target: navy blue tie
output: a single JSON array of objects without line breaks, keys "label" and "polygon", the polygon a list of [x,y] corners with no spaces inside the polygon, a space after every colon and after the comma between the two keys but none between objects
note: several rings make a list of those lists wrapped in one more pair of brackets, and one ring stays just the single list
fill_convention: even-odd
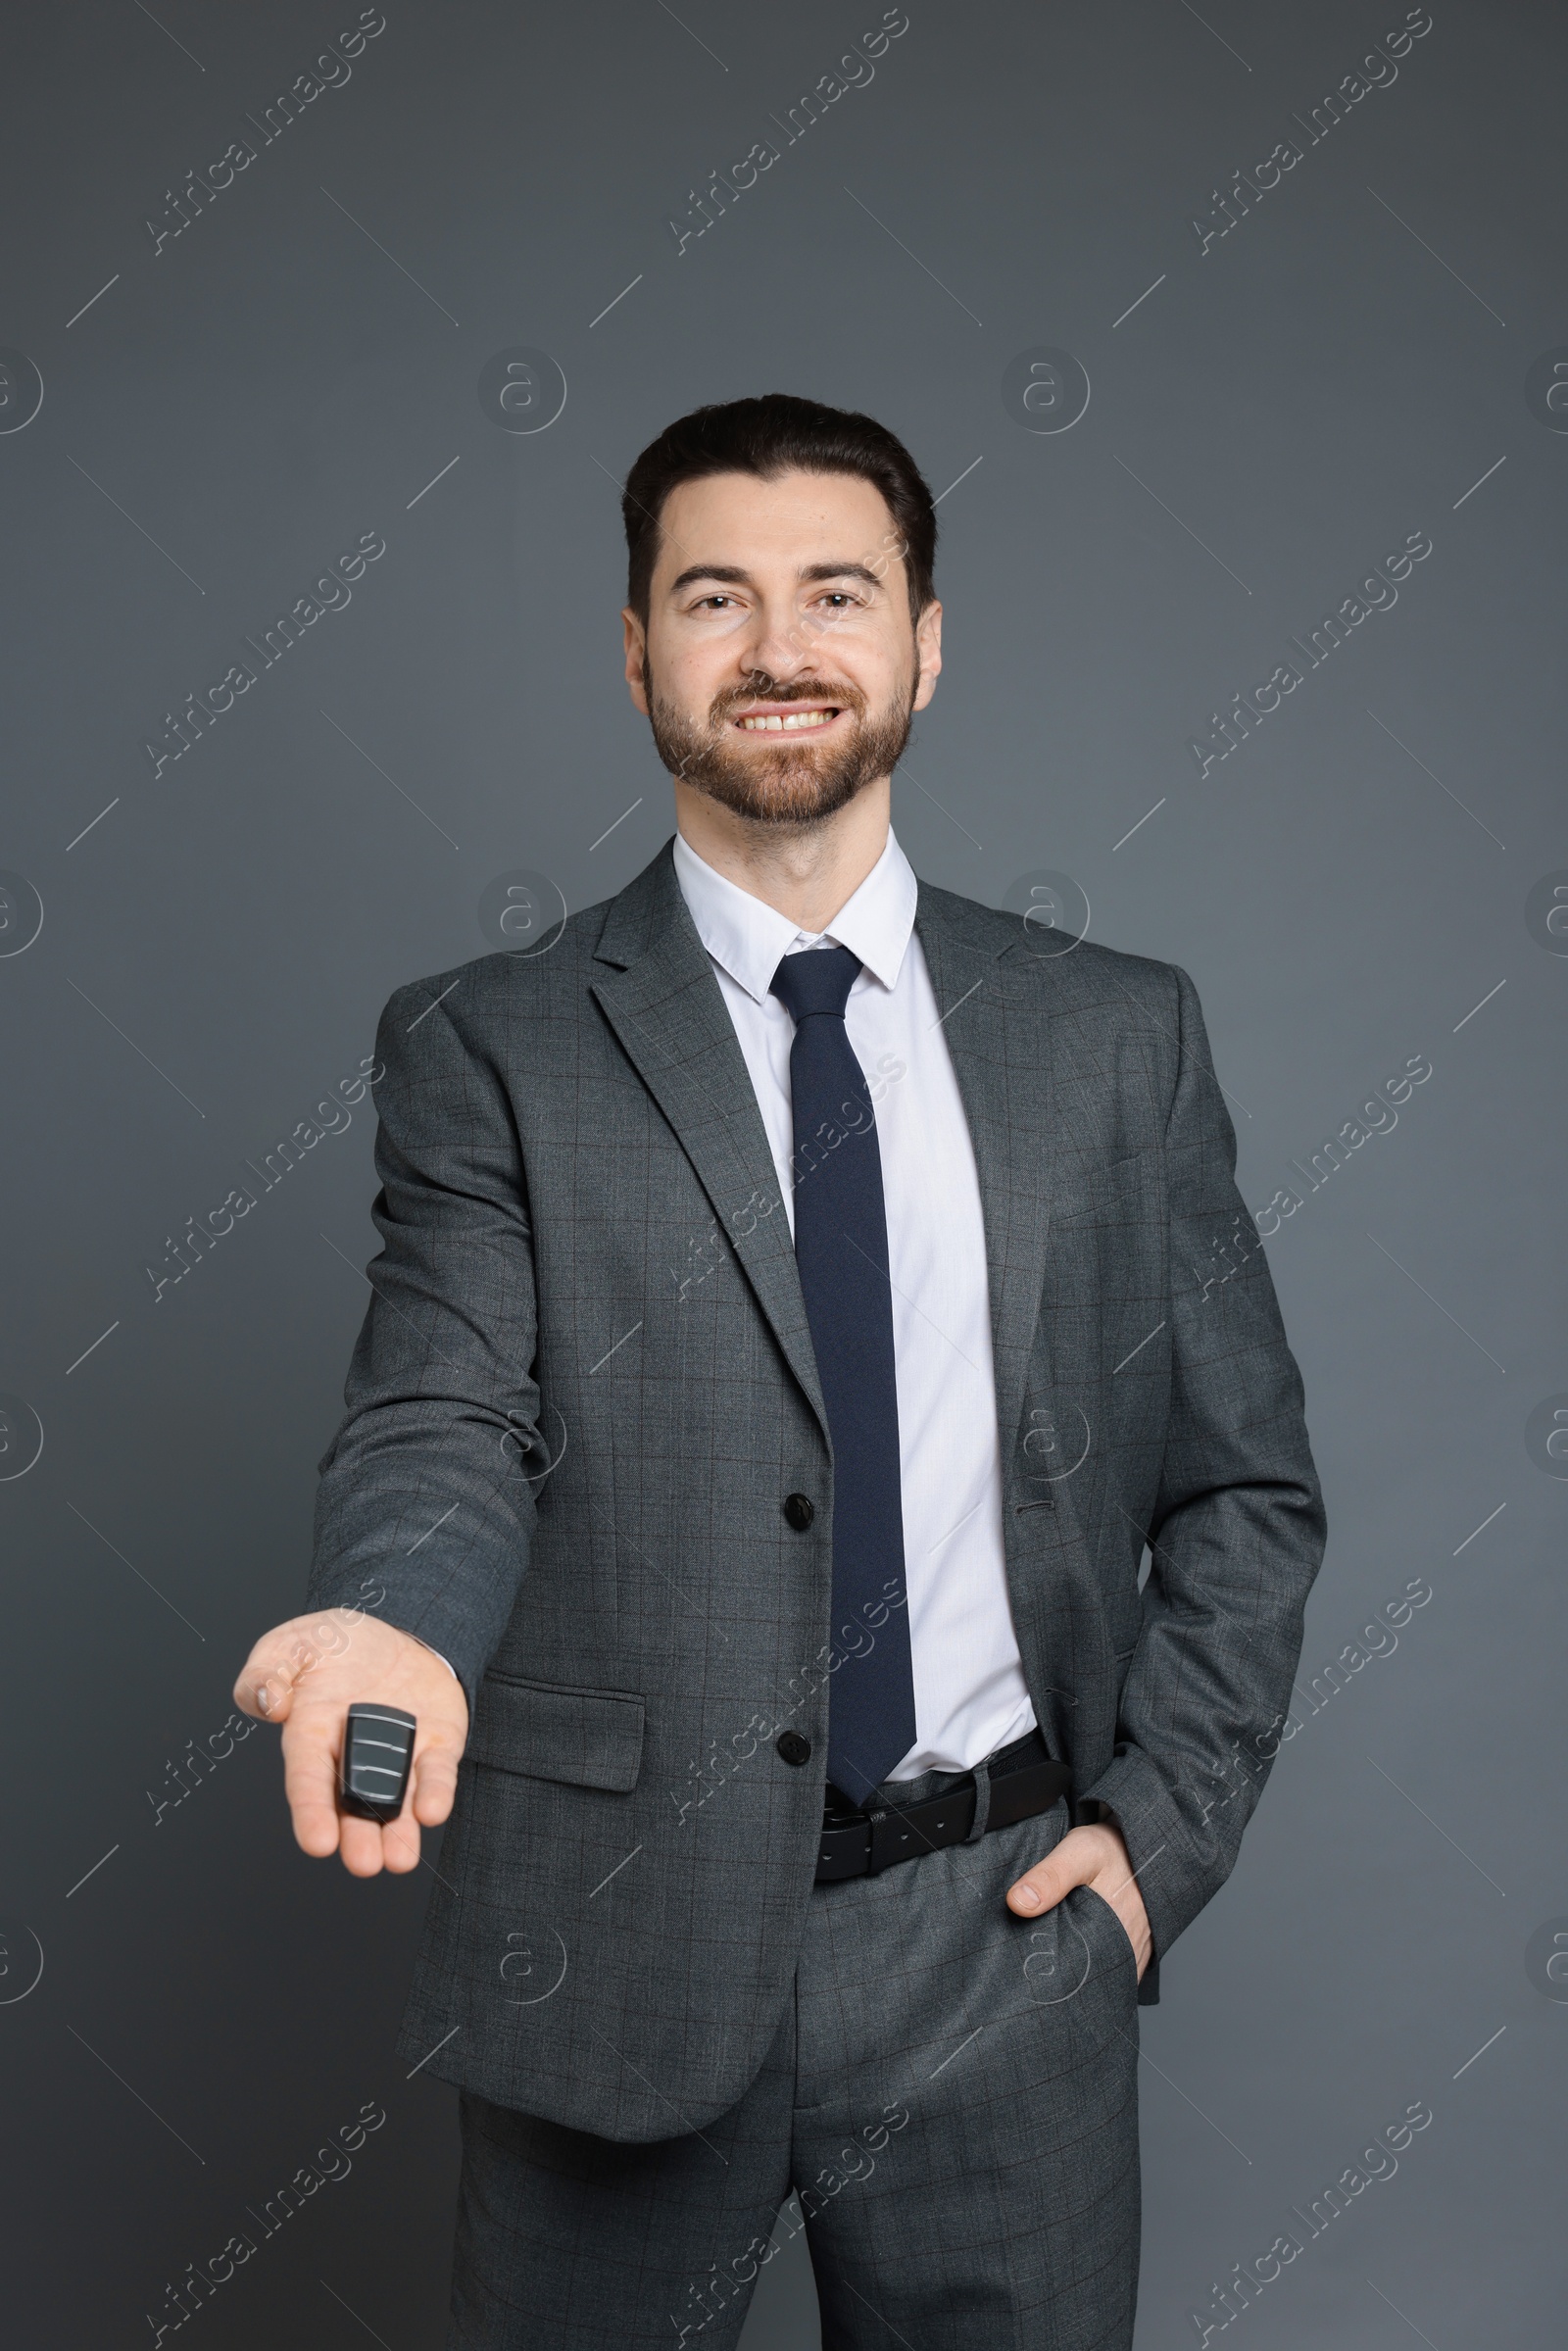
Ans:
[{"label": "navy blue tie", "polygon": [[844,1006],[861,961],[844,947],[798,952],[782,958],[770,986],[797,1023],[791,1053],[795,1249],[833,1449],[832,1642],[839,1659],[831,1679],[827,1777],[840,1791],[860,1806],[913,1745],[916,1728],[905,1576],[900,1447],[886,1214],[874,1111],[866,1080],[847,1035]]}]

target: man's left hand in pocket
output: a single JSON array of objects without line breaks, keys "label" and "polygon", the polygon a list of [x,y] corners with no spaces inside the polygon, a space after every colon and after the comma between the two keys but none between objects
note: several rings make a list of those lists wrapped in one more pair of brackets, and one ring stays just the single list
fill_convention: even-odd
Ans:
[{"label": "man's left hand in pocket", "polygon": [[1072,1829],[1047,1857],[1008,1888],[1007,1905],[1019,1917],[1039,1917],[1056,1905],[1075,1886],[1087,1886],[1108,1905],[1120,1922],[1135,1956],[1140,1981],[1152,1957],[1152,1935],[1126,1846],[1118,1831],[1105,1823]]}]

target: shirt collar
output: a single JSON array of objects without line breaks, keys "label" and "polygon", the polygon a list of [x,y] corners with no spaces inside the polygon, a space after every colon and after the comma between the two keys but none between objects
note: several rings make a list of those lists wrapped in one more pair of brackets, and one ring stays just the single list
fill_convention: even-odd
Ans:
[{"label": "shirt collar", "polygon": [[705,861],[677,831],[672,855],[679,884],[699,936],[710,955],[759,1004],[766,1003],[777,964],[784,955],[813,947],[821,940],[846,947],[858,957],[864,969],[889,991],[895,987],[913,926],[917,898],[917,880],[890,826],[885,848],[873,868],[821,934],[806,933],[771,906],[739,887]]}]

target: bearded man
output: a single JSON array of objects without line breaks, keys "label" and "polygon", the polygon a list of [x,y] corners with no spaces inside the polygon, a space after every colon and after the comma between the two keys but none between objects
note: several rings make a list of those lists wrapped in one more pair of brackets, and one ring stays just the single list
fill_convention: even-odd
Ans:
[{"label": "bearded man", "polygon": [[[401,2046],[462,2091],[463,2153],[451,2346],[734,2345],[784,2203],[798,2192],[829,2346],[1127,2351],[1138,2251],[1137,2017],[1175,1939],[1229,1875],[1288,1696],[1324,1527],[1300,1393],[1261,1250],[1218,1286],[1200,1272],[1240,1215],[1234,1144],[1192,983],[1181,969],[1067,940],[917,880],[890,829],[891,775],[942,667],[933,500],[904,445],[870,417],[777,394],[696,411],[645,449],[626,481],[626,679],[673,783],[676,835],[625,890],[537,943],[401,989],[381,1021],[373,1293],[321,1480],[311,1601],[347,1629],[326,1642],[301,1618],[256,1643],[236,1699],[279,1725],[298,1843],[361,1876],[416,1866],[421,1826],[448,1825]],[[346,1711],[354,1702],[416,1717],[412,1782],[395,1820],[338,1808]]]}]

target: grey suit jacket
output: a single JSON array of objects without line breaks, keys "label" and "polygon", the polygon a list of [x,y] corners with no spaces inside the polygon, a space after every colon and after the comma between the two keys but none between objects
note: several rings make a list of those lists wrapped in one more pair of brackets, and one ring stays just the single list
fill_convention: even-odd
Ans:
[{"label": "grey suit jacket", "polygon": [[[833,1458],[789,1231],[749,1072],[665,848],[612,903],[575,915],[547,954],[490,956],[396,993],[378,1031],[378,1255],[340,1429],[322,1465],[311,1604],[368,1604],[450,1658],[468,1691],[472,1724],[399,2046],[489,2099],[627,2142],[694,2130],[734,2102],[760,2067],[789,1993],[820,1829],[830,1680]],[[1191,981],[1178,969],[1084,944],[1065,955],[1037,955],[1020,919],[922,884],[916,913],[977,1156],[987,1241],[1010,1606],[1034,1706],[1054,1751],[1072,1763],[1081,1820],[1109,1809],[1129,1846],[1160,1955],[1225,1880],[1268,1767],[1257,1754],[1286,1706],[1324,1526],[1297,1374],[1260,1249],[1217,1282],[1215,1249],[1249,1221],[1233,1181],[1235,1147]],[[811,1743],[804,1768],[776,1751],[786,1728]],[[804,1533],[782,1515],[792,1493],[816,1504]]]}]

